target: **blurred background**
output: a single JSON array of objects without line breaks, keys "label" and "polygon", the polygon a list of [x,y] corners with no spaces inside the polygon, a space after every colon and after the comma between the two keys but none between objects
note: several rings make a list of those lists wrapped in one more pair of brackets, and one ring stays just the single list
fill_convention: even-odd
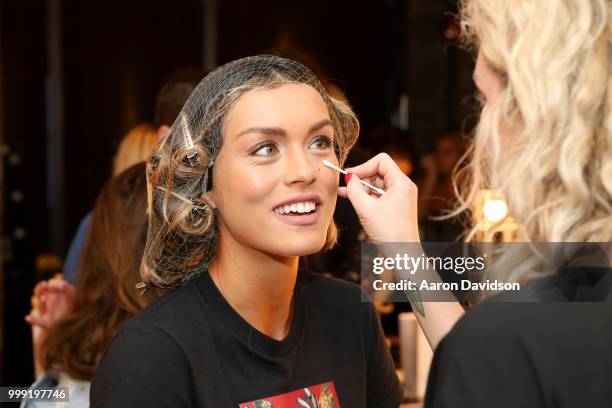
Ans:
[{"label": "blurred background", "polygon": [[[261,53],[273,53],[299,60],[309,66],[326,84],[345,96],[361,120],[362,128],[359,145],[349,160],[354,164],[384,150],[406,165],[405,171],[430,193],[419,205],[425,240],[455,240],[461,228],[452,222],[435,223],[426,216],[451,207],[448,174],[465,148],[463,134],[469,133],[477,110],[472,82],[473,56],[458,47],[459,28],[455,18],[456,2],[448,0],[291,1],[203,0],[144,1],[140,0],[0,0],[0,153],[3,161],[0,172],[2,241],[0,280],[0,385],[29,385],[34,380],[31,327],[22,319],[31,309],[30,299],[35,283],[62,271],[68,248],[82,218],[90,211],[105,181],[111,176],[113,159],[123,135],[140,123],[153,121],[156,95],[164,82],[177,70],[189,67],[210,69],[234,59]],[[356,280],[352,266],[338,266],[333,255],[319,261],[322,271]],[[390,323],[384,326],[391,333],[395,330]],[[357,242],[365,238],[350,234]],[[346,253],[334,256],[346,260]]]}]

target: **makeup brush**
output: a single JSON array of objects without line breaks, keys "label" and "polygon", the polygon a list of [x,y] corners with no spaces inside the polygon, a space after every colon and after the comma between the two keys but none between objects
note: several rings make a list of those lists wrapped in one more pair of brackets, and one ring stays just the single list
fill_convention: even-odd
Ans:
[{"label": "makeup brush", "polygon": [[[359,181],[364,185],[373,190],[380,195],[382,195],[386,192],[383,189],[376,187],[369,183],[365,181],[360,179]],[[327,160],[323,160],[322,163],[327,167],[334,170],[346,175],[347,173],[346,171],[336,166]]]}]

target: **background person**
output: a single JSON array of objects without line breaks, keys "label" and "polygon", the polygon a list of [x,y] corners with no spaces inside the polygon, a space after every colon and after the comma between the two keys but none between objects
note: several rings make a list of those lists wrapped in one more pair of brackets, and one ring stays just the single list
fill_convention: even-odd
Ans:
[{"label": "background person", "polygon": [[[31,387],[70,387],[70,406],[88,406],[90,382],[97,365],[110,340],[122,324],[159,295],[153,290],[142,296],[136,288],[139,278],[139,266],[146,240],[147,222],[146,213],[146,180],[144,162],[132,167],[109,181],[100,194],[92,213],[92,221],[85,244],[82,259],[79,265],[76,287],[68,300],[64,295],[66,281],[52,281],[45,284],[46,288],[41,290],[39,316],[26,316],[28,323],[39,326],[43,329],[36,345],[37,357],[44,373]],[[46,404],[25,399],[22,403],[23,407],[45,406]]]}]

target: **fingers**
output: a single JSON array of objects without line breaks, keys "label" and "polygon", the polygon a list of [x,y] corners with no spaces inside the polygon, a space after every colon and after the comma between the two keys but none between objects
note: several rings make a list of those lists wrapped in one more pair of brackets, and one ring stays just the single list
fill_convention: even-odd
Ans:
[{"label": "fingers", "polygon": [[41,281],[36,284],[36,285],[33,292],[35,296],[40,297],[47,287],[47,281]]},{"label": "fingers", "polygon": [[39,326],[46,329],[51,326],[71,312],[74,303],[75,289],[72,285],[61,279],[53,278],[46,281],[42,281],[37,284],[34,289],[34,296],[37,300],[37,308],[36,312],[32,312],[24,317],[25,321],[34,326]]},{"label": "fingers", "polygon": [[32,326],[38,326],[44,329],[48,329],[47,325],[43,319],[31,313],[25,316],[25,318],[26,322],[30,324]]},{"label": "fingers", "polygon": [[67,282],[68,281],[63,281],[62,287],[64,292],[69,300],[72,302],[74,299],[76,291],[74,286]]},{"label": "fingers", "polygon": [[[367,179],[368,182],[376,187],[383,189],[384,189],[385,185],[383,180],[379,178],[375,178],[373,179]],[[349,198],[348,193],[347,187],[341,186],[339,187],[338,188],[338,196],[344,198]],[[370,190],[370,189],[360,183],[359,183],[364,190],[369,194],[375,194],[375,196],[379,196],[379,194]],[[357,177],[359,176],[354,176]]]},{"label": "fingers", "polygon": [[347,196],[358,213],[362,209],[366,208],[371,205],[377,198],[372,197],[369,192],[367,187],[360,183],[359,176],[355,175],[349,179],[349,181],[346,188]]},{"label": "fingers", "polygon": [[60,290],[63,288],[63,284],[65,281],[58,279],[50,279],[48,282],[48,287],[51,289],[56,290]]},{"label": "fingers", "polygon": [[59,297],[66,297],[70,302],[74,297],[75,291],[74,287],[67,282],[61,279],[49,279],[49,280],[38,282],[34,289],[34,295],[38,300],[38,309],[42,315],[46,314],[50,306],[57,303]]},{"label": "fingers", "polygon": [[391,187],[392,186],[405,175],[387,153],[380,153],[361,165],[346,169],[347,171],[360,177],[361,178],[375,177],[377,176],[382,179],[387,187]]}]

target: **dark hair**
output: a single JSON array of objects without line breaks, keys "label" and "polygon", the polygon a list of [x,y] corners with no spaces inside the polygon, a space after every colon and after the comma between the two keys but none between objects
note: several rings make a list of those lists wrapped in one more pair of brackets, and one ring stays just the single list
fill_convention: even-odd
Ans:
[{"label": "dark hair", "polygon": [[121,324],[158,297],[158,292],[150,291],[141,296],[135,287],[139,280],[139,265],[145,246],[147,225],[146,208],[146,181],[145,164],[142,162],[129,168],[106,184],[98,198],[93,211],[91,225],[77,270],[76,296],[73,312],[51,328],[41,347],[41,362],[46,371],[58,364],[63,372],[75,379],[90,380],[104,351]]},{"label": "dark hair", "polygon": [[185,103],[197,85],[208,73],[206,70],[199,68],[187,68],[175,72],[165,81],[157,95],[154,118],[154,123],[157,128],[163,125],[171,126],[175,120]]}]

